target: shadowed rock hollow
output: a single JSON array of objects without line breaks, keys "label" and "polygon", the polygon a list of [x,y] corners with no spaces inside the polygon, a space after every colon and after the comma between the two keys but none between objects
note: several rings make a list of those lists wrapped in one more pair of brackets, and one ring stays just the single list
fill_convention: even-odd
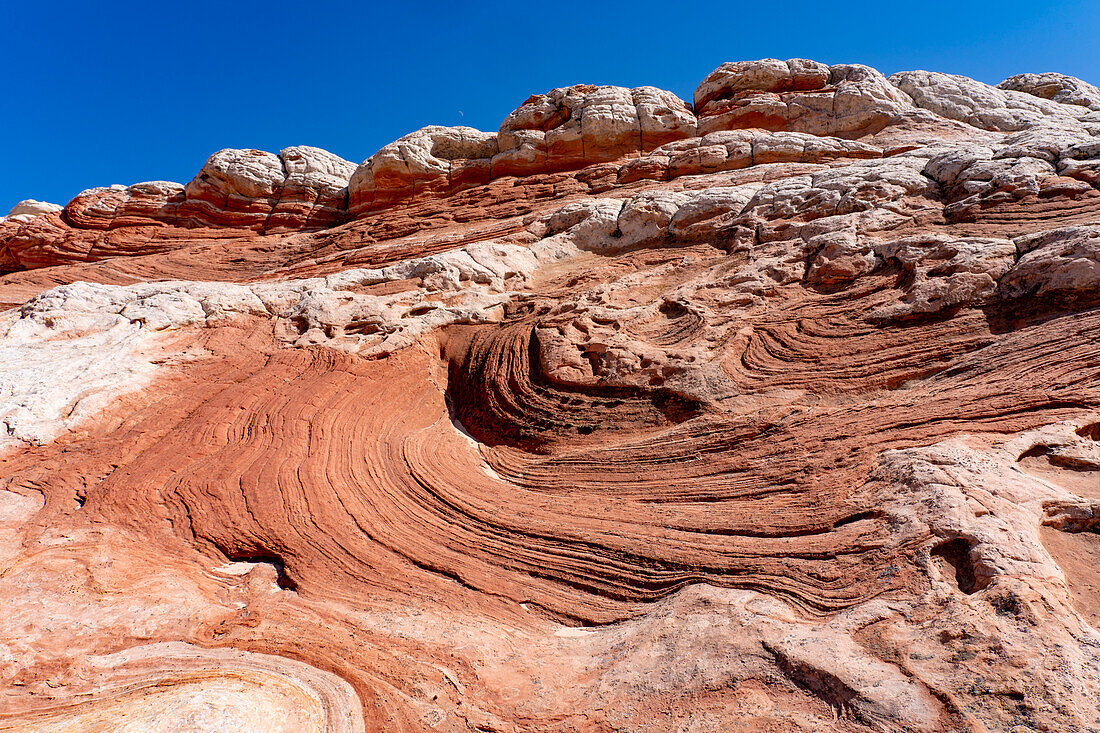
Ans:
[{"label": "shadowed rock hollow", "polygon": [[27,200],[0,227],[0,497],[0,730],[527,731],[959,731],[1100,730],[1100,544],[1100,89],[1063,74],[1020,74],[994,88],[960,76],[913,70],[886,77],[869,67],[798,60],[725,63],[702,80],[690,104],[661,89],[580,85],[531,96],[493,132],[430,126],[395,141],[358,166],[317,148],[217,151],[189,184],[154,182],[90,189],[62,207]]}]

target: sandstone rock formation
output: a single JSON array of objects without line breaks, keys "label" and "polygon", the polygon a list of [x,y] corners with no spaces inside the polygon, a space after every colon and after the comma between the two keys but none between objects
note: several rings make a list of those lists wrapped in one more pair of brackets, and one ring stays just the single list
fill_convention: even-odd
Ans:
[{"label": "sandstone rock formation", "polygon": [[1079,105],[1094,111],[1100,111],[1100,89],[1079,79],[1061,74],[1048,72],[1037,74],[1021,74],[1009,78],[999,84],[997,88],[1023,92],[1061,103]]},{"label": "sandstone rock formation", "polygon": [[318,148],[218,151],[188,185],[153,182],[86,190],[63,208],[28,203],[0,222],[0,645],[0,730],[571,731],[1100,731],[1100,153],[1095,87],[1061,74],[1019,75],[994,88],[963,77],[915,70],[886,77],[869,67],[796,60],[725,63],[700,82],[691,105],[652,87],[571,86],[528,98],[494,132],[429,126],[387,145],[358,167]]},{"label": "sandstone rock formation", "polygon": [[0,222],[8,221],[18,223],[24,223],[34,218],[59,211],[63,208],[62,207],[51,203],[38,201],[31,199],[27,199],[19,202],[11,209],[5,217],[0,217]]}]

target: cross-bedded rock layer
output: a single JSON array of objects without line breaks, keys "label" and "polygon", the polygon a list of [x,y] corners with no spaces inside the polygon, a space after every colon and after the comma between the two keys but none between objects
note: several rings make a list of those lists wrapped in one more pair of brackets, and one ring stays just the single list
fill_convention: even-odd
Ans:
[{"label": "cross-bedded rock layer", "polygon": [[930,71],[896,73],[798,60],[725,63],[703,80],[691,105],[660,89],[575,86],[531,97],[492,132],[429,126],[388,145],[358,167],[315,148],[217,152],[188,186],[160,182],[87,190],[62,209],[28,201],[0,225],[0,416],[7,433],[0,441],[0,730],[956,731],[1100,730],[1100,638],[1095,564],[1100,513],[1100,125],[1096,88],[1061,74],[1019,75],[997,87]]}]

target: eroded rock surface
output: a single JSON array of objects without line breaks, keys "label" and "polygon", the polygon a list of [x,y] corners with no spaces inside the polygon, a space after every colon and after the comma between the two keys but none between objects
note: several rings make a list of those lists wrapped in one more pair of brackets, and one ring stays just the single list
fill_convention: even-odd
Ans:
[{"label": "eroded rock surface", "polygon": [[151,182],[86,190],[63,208],[24,201],[0,227],[0,730],[25,731],[961,731],[1100,730],[1100,148],[1095,87],[1061,74],[1018,75],[994,88],[962,77],[916,70],[886,77],[871,68],[794,59],[725,63],[700,82],[691,105],[653,87],[570,86],[528,98],[494,132],[431,126],[401,137],[358,166],[313,147],[215,152],[191,183]]}]

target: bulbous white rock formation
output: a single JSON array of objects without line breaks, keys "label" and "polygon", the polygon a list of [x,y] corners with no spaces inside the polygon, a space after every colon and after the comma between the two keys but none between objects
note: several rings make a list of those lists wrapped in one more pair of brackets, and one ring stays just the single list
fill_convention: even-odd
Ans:
[{"label": "bulbous white rock formation", "polygon": [[429,126],[409,134],[384,147],[356,168],[348,185],[350,211],[354,214],[373,208],[382,208],[404,198],[423,193],[431,193],[443,196],[470,186],[486,183],[490,180],[490,160],[498,151],[497,136],[467,127]]},{"label": "bulbous white rock formation", "polygon": [[37,217],[60,211],[62,207],[58,205],[31,199],[27,199],[16,203],[5,217],[0,217],[0,222],[7,221],[21,223],[29,221]]},{"label": "bulbous white rock formation", "polygon": [[1029,73],[1013,76],[997,85],[1001,89],[1022,92],[1064,104],[1078,105],[1094,111],[1100,111],[1100,89],[1080,79],[1059,73],[1047,72],[1036,74]]}]

